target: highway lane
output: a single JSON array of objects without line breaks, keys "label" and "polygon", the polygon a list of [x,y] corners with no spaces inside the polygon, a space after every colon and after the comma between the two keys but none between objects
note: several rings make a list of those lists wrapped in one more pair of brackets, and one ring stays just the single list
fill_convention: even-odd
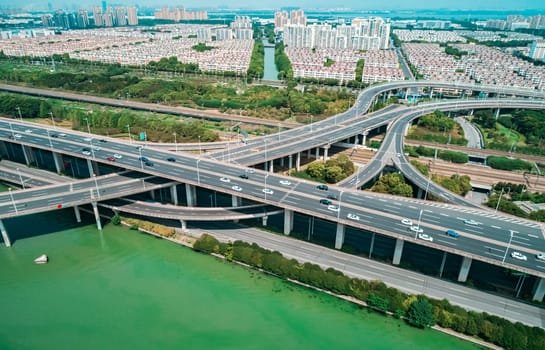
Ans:
[{"label": "highway lane", "polygon": [[[343,192],[343,200],[352,202],[342,202],[339,212],[332,211],[325,206],[319,204],[319,200],[325,197],[326,193],[317,189],[315,183],[299,180],[257,170],[246,180],[238,177],[246,168],[183,154],[174,155],[170,153],[149,148],[137,149],[132,145],[109,139],[101,143],[101,151],[111,155],[114,149],[123,153],[123,158],[116,160],[118,165],[173,180],[198,185],[260,202],[283,207],[303,213],[392,236],[408,240],[415,239],[406,232],[401,232],[398,227],[399,220],[404,217],[414,217],[415,210],[402,204],[396,216],[389,217],[385,205],[394,202],[407,203],[405,199],[396,198],[330,186],[330,192]],[[536,243],[532,242],[530,247],[521,247],[530,257],[527,262],[507,260],[504,265],[536,275],[545,276],[531,255],[538,250],[545,251],[544,240],[538,228],[527,226],[523,223],[512,222],[512,229],[527,236],[536,236]],[[500,265],[499,257],[487,257],[484,244],[505,250],[507,243],[503,240],[479,238],[483,242],[475,242],[472,236],[457,240],[455,252]],[[66,147],[72,153],[77,142],[87,143],[85,134],[68,132],[65,137],[55,138],[55,150],[62,153]],[[432,234],[450,229],[461,230],[461,221],[454,227],[428,221],[427,217],[423,216],[421,225]],[[46,138],[33,131],[31,136],[26,135],[18,140],[42,148],[48,149]],[[348,213],[367,215],[371,213],[374,218],[369,224],[354,221],[347,218]],[[433,247],[452,250],[452,245],[438,240],[432,243],[419,240],[415,243]],[[433,210],[434,204],[413,200],[411,205],[422,210]],[[476,212],[469,212],[462,214],[467,218],[483,222],[488,219],[481,216]],[[5,138],[11,128],[5,126],[5,119],[0,124],[0,138]],[[153,167],[147,166],[137,159],[142,155],[155,163]],[[99,161],[108,162],[101,153],[95,157]],[[5,215],[6,205],[0,207],[0,216]],[[79,196],[88,201],[93,199],[90,195],[91,191],[88,195]],[[233,185],[239,185],[243,191],[232,190]],[[282,185],[279,181],[290,181],[291,185]],[[176,162],[166,161],[167,157],[174,157]],[[263,188],[269,188],[273,193],[264,193]],[[229,182],[220,181],[222,177],[229,177]],[[54,194],[49,198],[53,201],[58,195]],[[455,206],[447,206],[447,211]],[[10,199],[4,199],[5,204]]]},{"label": "highway lane", "polygon": [[412,294],[425,294],[433,298],[449,300],[452,304],[461,306],[468,309],[500,316],[515,322],[521,322],[530,326],[545,327],[545,310],[538,307],[476,290],[457,284],[403,269],[387,264],[326,248],[280,235],[275,235],[252,228],[245,228],[233,225],[226,227],[222,225],[212,223],[189,228],[189,233],[198,237],[203,233],[210,233],[222,241],[231,241],[240,240],[251,243],[255,243],[267,249],[279,251],[287,258],[293,258],[302,263],[307,262],[315,263],[325,268],[333,267],[349,276],[371,280],[380,280],[390,286]]}]

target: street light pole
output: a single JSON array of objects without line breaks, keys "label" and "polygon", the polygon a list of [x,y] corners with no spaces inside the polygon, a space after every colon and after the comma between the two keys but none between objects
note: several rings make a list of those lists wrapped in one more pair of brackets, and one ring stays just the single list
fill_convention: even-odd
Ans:
[{"label": "street light pole", "polygon": [[337,213],[337,219],[341,218],[340,217],[341,208],[342,200],[343,191],[340,191],[339,198],[339,209]]},{"label": "street light pole", "polygon": [[23,189],[26,189],[25,186],[22,176],[22,175],[19,168],[16,168],[17,171],[20,179],[21,185]]},{"label": "street light pole", "polygon": [[19,117],[21,121],[23,120],[21,110],[19,106],[17,106],[16,109],[18,111]]},{"label": "street light pole", "polygon": [[264,197],[266,201],[267,198],[267,178],[269,175],[269,173],[267,172],[264,178],[264,187],[265,191],[264,192]]},{"label": "street light pole", "polygon": [[199,143],[199,158],[202,154],[201,139],[201,138],[200,134],[198,137]]},{"label": "street light pole", "polygon": [[175,151],[177,154],[178,150],[177,141],[177,137],[176,132],[174,134],[173,132],[175,144]]},{"label": "street light pole", "polygon": [[502,196],[504,191],[504,187],[502,187],[500,195],[498,199],[497,206],[496,204],[495,212],[497,212],[501,201]]},{"label": "street light pole", "polygon": [[53,114],[50,110],[49,115],[51,116],[52,124],[54,128],[56,127]]},{"label": "street light pole", "polygon": [[[417,228],[420,228],[421,218],[423,213],[423,209],[420,209],[417,225]],[[415,233],[415,239],[417,239],[418,229]]]},{"label": "street light pole", "polygon": [[84,119],[86,122],[89,136],[90,134],[91,136],[90,126],[89,121],[87,117],[85,117]]},{"label": "street light pole", "polygon": [[15,213],[18,213],[17,207],[15,202],[14,199],[13,195],[11,191],[11,187],[9,188],[8,188],[12,203],[13,207],[14,207]]},{"label": "street light pole", "polygon": [[130,130],[130,126],[128,123],[126,126],[128,129],[129,139],[129,141],[132,145],[132,138]]},{"label": "street light pole", "polygon": [[508,242],[508,243],[504,256],[502,260],[502,264],[503,264],[505,260],[507,255],[510,248],[511,242],[514,235],[514,232],[516,231],[510,230],[510,238]]},{"label": "street light pole", "polygon": [[197,177],[198,183],[200,186],[200,176],[199,167],[199,163],[201,159],[199,159],[201,158],[197,159],[196,163],[197,169]]},{"label": "street light pole", "polygon": [[143,166],[143,162],[144,164],[142,157],[142,150],[141,146],[138,147],[139,153],[139,158],[141,165],[142,170],[144,168]]},{"label": "street light pole", "polygon": [[95,173],[92,174],[92,175],[94,179],[97,195],[98,198],[100,198],[100,194],[98,185],[97,178]]}]

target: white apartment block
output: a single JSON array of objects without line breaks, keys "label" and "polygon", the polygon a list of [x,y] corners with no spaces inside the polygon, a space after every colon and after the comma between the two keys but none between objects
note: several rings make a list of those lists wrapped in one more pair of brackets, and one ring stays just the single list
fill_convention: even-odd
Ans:
[{"label": "white apartment block", "polygon": [[131,6],[127,8],[128,21],[128,25],[133,26],[138,24],[137,10],[136,7],[132,6]]},{"label": "white apartment block", "polygon": [[545,58],[545,40],[536,40],[531,44],[530,48],[529,57],[535,60],[544,60]]}]

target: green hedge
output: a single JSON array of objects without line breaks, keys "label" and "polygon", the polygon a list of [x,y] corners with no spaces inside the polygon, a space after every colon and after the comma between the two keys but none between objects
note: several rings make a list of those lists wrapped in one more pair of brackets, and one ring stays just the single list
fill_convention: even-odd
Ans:
[{"label": "green hedge", "polygon": [[532,170],[532,164],[520,159],[512,159],[504,157],[490,156],[487,159],[487,163],[490,167],[494,169],[507,170]]}]

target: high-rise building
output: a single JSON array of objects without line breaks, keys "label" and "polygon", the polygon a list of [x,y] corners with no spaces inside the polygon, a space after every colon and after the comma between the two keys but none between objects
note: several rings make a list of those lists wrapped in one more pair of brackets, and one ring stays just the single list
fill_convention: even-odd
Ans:
[{"label": "high-rise building", "polygon": [[128,25],[132,26],[134,25],[138,25],[137,9],[133,6],[129,6],[127,9],[128,21]]},{"label": "high-rise building", "polygon": [[126,12],[126,8],[124,7],[116,7],[115,12],[115,24],[118,26],[126,26],[127,24]]},{"label": "high-rise building", "polygon": [[94,25],[98,27],[100,27],[104,25],[103,14],[102,8],[98,6],[94,6],[96,7],[93,7],[93,17]]},{"label": "high-rise building", "polygon": [[299,24],[300,25],[306,25],[307,23],[307,19],[305,15],[303,10],[292,10],[290,13],[289,24],[295,25]]},{"label": "high-rise building", "polygon": [[288,22],[288,12],[286,11],[278,11],[280,12],[275,12],[274,19],[275,31],[282,31],[284,26],[289,23]]},{"label": "high-rise building", "polygon": [[88,14],[86,10],[81,9],[78,11],[77,18],[77,27],[80,28],[85,28],[89,27],[89,18]]}]

